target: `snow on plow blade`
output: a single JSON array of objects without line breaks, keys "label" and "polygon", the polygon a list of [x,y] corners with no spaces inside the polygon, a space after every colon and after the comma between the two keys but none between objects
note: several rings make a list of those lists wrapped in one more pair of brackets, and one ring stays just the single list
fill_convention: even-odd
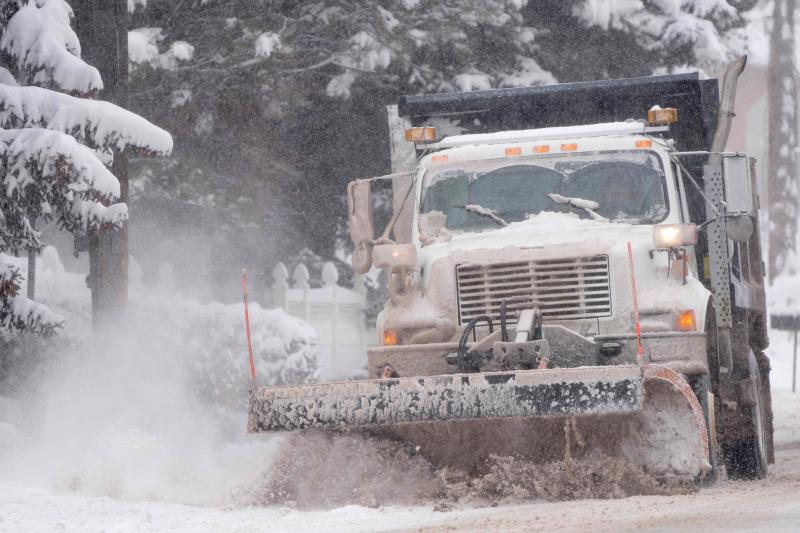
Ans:
[{"label": "snow on plow blade", "polygon": [[520,417],[555,417],[628,413],[641,411],[643,398],[643,375],[641,367],[633,365],[619,366],[567,368],[383,379],[328,383],[293,387],[262,388],[251,394],[248,427],[249,432],[263,432],[320,428],[345,428],[428,421]]}]

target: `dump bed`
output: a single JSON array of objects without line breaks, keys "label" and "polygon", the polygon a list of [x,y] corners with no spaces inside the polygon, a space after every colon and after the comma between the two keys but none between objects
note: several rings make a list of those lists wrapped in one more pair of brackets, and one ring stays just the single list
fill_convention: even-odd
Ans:
[{"label": "dump bed", "polygon": [[605,80],[530,87],[495,89],[466,92],[403,96],[398,103],[399,116],[409,119],[414,126],[424,125],[434,118],[451,120],[467,133],[479,133],[620,121],[628,119],[644,119],[652,105],[679,109],[679,122],[670,129],[679,150],[708,150],[715,128],[719,102],[717,79],[701,80],[697,73],[689,73],[613,80]]}]

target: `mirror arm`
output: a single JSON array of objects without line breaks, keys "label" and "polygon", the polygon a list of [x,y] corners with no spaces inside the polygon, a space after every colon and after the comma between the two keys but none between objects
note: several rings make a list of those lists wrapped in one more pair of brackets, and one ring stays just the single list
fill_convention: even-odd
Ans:
[{"label": "mirror arm", "polygon": [[737,212],[733,213],[724,213],[707,220],[702,223],[697,225],[697,231],[701,231],[710,224],[721,219],[725,220],[724,219],[741,216],[752,216],[747,212]]},{"label": "mirror arm", "polygon": [[725,219],[728,215],[724,214],[721,214],[705,221],[697,226],[697,231],[699,232],[704,230],[710,224],[721,219]]},{"label": "mirror arm", "polygon": [[[722,215],[712,201],[708,197],[691,174],[682,163],[678,157],[671,158],[676,162],[683,174],[687,177],[689,181],[696,190],[718,216]],[[698,226],[698,230],[704,225],[710,222],[715,219],[712,219]]]}]

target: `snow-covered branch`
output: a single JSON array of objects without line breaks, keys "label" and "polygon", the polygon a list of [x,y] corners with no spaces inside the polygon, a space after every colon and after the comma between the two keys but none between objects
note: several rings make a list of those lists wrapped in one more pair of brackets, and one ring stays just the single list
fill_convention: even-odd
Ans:
[{"label": "snow-covered branch", "polygon": [[0,193],[0,251],[16,252],[22,248],[37,248],[41,246],[38,233],[31,229],[30,219],[56,217],[62,226],[71,231],[86,231],[102,225],[119,226],[127,219],[127,208],[125,204],[104,205],[119,197],[120,183],[95,155],[92,150],[80,144],[71,136],[58,132],[39,129],[0,130],[0,162],[4,170]]},{"label": "snow-covered branch", "polygon": [[175,70],[179,62],[189,61],[193,58],[195,49],[193,45],[185,41],[174,41],[164,53],[159,51],[159,44],[164,38],[163,29],[156,27],[145,27],[135,29],[128,32],[128,56],[132,67],[146,64],[156,69]]},{"label": "snow-covered branch", "polygon": [[173,144],[170,134],[140,116],[108,102],[74,97],[50,90],[36,87],[17,87],[0,84],[0,128],[43,128],[67,133],[84,143],[95,147],[123,149],[130,147],[154,154],[165,155],[171,152]]},{"label": "snow-covered branch", "polygon": [[52,87],[69,92],[85,94],[99,91],[104,87],[98,70],[84,62],[80,57],[80,45],[76,35],[70,26],[72,10],[64,0],[39,0],[26,2],[10,18],[0,37],[0,50],[14,59],[19,75],[19,80],[33,84]]},{"label": "snow-covered branch", "polygon": [[25,331],[47,335],[53,334],[57,328],[61,327],[63,320],[61,316],[51,311],[45,306],[29,299],[19,293],[21,287],[20,283],[22,276],[18,269],[5,254],[0,253],[0,328],[13,331]]}]

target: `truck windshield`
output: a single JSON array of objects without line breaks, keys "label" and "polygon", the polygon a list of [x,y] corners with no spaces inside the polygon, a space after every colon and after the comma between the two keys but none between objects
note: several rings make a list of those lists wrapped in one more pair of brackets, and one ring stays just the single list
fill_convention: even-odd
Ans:
[{"label": "truck windshield", "polygon": [[[499,228],[498,219],[508,223],[525,220],[534,215],[547,211],[574,213],[581,217],[636,224],[650,224],[662,221],[668,212],[663,168],[659,157],[653,152],[638,150],[579,154],[560,154],[519,159],[511,163],[506,159],[463,162],[428,170],[424,176],[420,216],[420,231],[424,237],[434,238],[453,232],[471,232]],[[556,202],[557,195],[574,200],[570,202]]]}]

